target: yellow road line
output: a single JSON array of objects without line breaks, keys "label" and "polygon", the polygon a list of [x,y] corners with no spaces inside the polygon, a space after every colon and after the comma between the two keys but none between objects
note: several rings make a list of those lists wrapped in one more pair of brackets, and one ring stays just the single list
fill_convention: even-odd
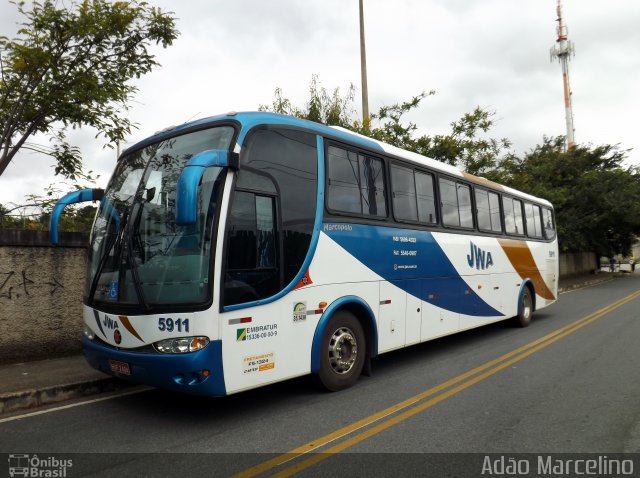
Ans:
[{"label": "yellow road line", "polygon": [[[282,471],[271,476],[282,478],[290,476],[314,465],[321,461],[330,457],[413,416],[470,387],[531,355],[578,330],[596,320],[606,315],[614,309],[610,309],[594,316],[590,316],[590,320],[584,321],[575,327],[562,333],[539,345],[526,351],[519,355],[435,397],[381,423],[328,449]],[[629,297],[614,308],[617,308],[638,297],[639,293],[635,293],[633,297]]]},{"label": "yellow road line", "polygon": [[[234,478],[248,478],[256,476],[327,445],[337,440],[384,419],[414,405],[416,406],[334,446],[321,454],[317,454],[275,475],[276,476],[289,476],[331,456],[416,414],[485,379],[561,339],[640,296],[639,290],[587,316],[554,331],[532,342],[423,392],[317,439],[297,447],[290,451],[259,464],[234,476]],[[415,405],[429,397],[460,383],[464,382],[456,387],[421,404]]]}]

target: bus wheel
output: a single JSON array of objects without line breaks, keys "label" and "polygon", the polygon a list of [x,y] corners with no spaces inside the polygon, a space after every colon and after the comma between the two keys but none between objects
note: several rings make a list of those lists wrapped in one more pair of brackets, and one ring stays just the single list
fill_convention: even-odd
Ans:
[{"label": "bus wheel", "polygon": [[521,327],[527,327],[530,323],[532,318],[533,310],[533,301],[530,288],[525,286],[522,292],[520,301],[518,305],[518,315],[514,319],[516,324]]},{"label": "bus wheel", "polygon": [[366,351],[365,336],[361,325],[354,315],[349,312],[341,310],[336,312],[329,322],[325,330],[322,344],[320,366],[318,377],[320,384],[329,391],[338,391],[352,386],[358,379],[362,371],[365,360]]}]

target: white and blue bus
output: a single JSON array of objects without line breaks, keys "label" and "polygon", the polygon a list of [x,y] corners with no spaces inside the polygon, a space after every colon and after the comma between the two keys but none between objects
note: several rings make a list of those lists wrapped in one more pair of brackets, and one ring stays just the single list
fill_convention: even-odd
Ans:
[{"label": "white and blue bus", "polygon": [[74,191],[59,201],[52,214],[51,241],[57,244],[57,223],[65,205],[90,200],[101,200],[91,235],[83,310],[85,331],[82,344],[87,360],[95,369],[141,383],[194,394],[220,396],[307,374],[316,374],[323,387],[335,391],[352,385],[378,354],[506,319],[528,326],[533,312],[557,300],[558,252],[553,210],[549,202],[459,171],[455,168],[342,129],[270,113],[228,113],[166,130],[129,148],[121,156],[106,190]]}]

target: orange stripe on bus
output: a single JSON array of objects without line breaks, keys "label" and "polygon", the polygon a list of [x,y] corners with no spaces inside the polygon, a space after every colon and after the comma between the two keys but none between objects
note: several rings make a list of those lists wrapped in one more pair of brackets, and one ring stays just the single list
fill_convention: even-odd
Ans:
[{"label": "orange stripe on bus", "polygon": [[464,178],[471,180],[475,182],[483,185],[492,187],[501,191],[505,190],[504,186],[482,177],[476,176],[466,172],[462,172]]},{"label": "orange stripe on bus", "polygon": [[556,297],[546,284],[527,244],[523,241],[504,239],[497,239],[507,256],[513,266],[522,279],[531,279],[535,287],[535,293],[547,300],[555,300]]},{"label": "orange stripe on bus", "polygon": [[144,341],[137,332],[132,325],[129,320],[127,316],[118,316],[121,321],[123,325],[130,333],[141,341],[144,342]]}]

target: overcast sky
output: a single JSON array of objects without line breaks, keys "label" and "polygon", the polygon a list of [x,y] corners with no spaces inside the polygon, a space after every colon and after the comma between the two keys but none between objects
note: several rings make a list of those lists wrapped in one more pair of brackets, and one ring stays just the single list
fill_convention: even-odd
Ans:
[{"label": "overcast sky", "polygon": [[[550,61],[549,51],[556,39],[556,0],[365,0],[365,21],[370,111],[376,111],[380,106],[406,100],[423,91],[435,90],[408,119],[418,124],[420,134],[449,133],[451,122],[478,106],[495,111],[497,124],[490,135],[509,138],[519,154],[542,142],[542,137],[566,134],[560,64]],[[127,141],[128,146],[170,125],[225,112],[255,110],[262,104],[270,104],[277,86],[298,106],[307,102],[310,79],[316,73],[323,87],[346,91],[352,82],[356,87],[356,107],[360,115],[360,85],[358,0],[191,0],[185,1],[147,0],[151,4],[174,12],[181,35],[171,48],[154,50],[162,66],[135,83],[139,91],[127,115],[140,126]],[[638,120],[640,101],[640,0],[563,0],[565,18],[576,53],[570,64],[576,142],[595,145],[619,143],[624,149],[633,148],[628,163],[640,165],[640,142]],[[47,185],[56,181],[50,158],[21,152],[0,178],[0,203],[22,203],[27,194],[42,194]],[[104,141],[90,129],[70,133],[71,142],[81,147],[86,168],[102,174],[97,186],[105,187],[115,163],[115,151],[103,149]],[[9,0],[0,0],[0,35],[13,36],[19,16]]]}]

